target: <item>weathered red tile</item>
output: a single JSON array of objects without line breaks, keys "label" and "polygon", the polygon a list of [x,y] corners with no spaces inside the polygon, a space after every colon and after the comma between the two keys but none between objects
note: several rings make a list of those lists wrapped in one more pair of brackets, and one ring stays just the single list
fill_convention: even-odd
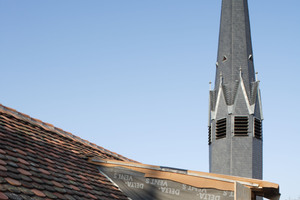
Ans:
[{"label": "weathered red tile", "polygon": [[33,188],[32,182],[30,181],[24,181],[22,180],[20,181],[23,187],[24,186],[26,188],[31,188],[29,189]]},{"label": "weathered red tile", "polygon": [[57,199],[57,195],[56,197],[52,192],[46,191],[44,191],[44,194],[51,199]]},{"label": "weathered red tile", "polygon": [[56,192],[54,193],[53,194],[59,198],[57,199],[63,200],[67,198],[63,197],[65,196],[57,192]]},{"label": "weathered red tile", "polygon": [[40,197],[45,197],[46,196],[42,191],[35,189],[30,190],[36,195]]},{"label": "weathered red tile", "polygon": [[63,185],[55,181],[51,181],[55,186],[63,188],[61,187],[65,187]]},{"label": "weathered red tile", "polygon": [[74,190],[79,191],[81,190],[77,187],[73,185],[70,185],[70,187]]},{"label": "weathered red tile", "polygon": [[0,171],[0,177],[7,177],[7,172],[5,171]]},{"label": "weathered red tile", "polygon": [[6,155],[6,157],[9,161],[18,162],[19,162],[17,158],[12,156]]},{"label": "weathered red tile", "polygon": [[19,187],[19,189],[21,192],[21,193],[32,196],[33,195],[35,194],[31,191],[31,190],[24,187]]},{"label": "weathered red tile", "polygon": [[24,175],[31,176],[32,174],[30,172],[20,168],[16,169],[22,174]]},{"label": "weathered red tile", "polygon": [[26,165],[30,165],[30,163],[21,158],[18,158],[19,162],[21,162],[21,163]]},{"label": "weathered red tile", "polygon": [[27,151],[31,153],[35,153],[36,152],[29,148],[26,148],[26,152]]},{"label": "weathered red tile", "polygon": [[41,191],[45,189],[44,184],[41,184],[33,181],[32,184],[33,188]]},{"label": "weathered red tile", "polygon": [[25,165],[21,163],[19,163],[19,167],[26,170],[30,170],[29,166],[27,165]]},{"label": "weathered red tile", "polygon": [[17,152],[21,154],[26,156],[27,154],[27,153],[19,149],[16,149]]},{"label": "weathered red tile", "polygon": [[88,189],[92,190],[93,188],[90,186],[84,183],[83,185]]},{"label": "weathered red tile", "polygon": [[10,150],[6,151],[7,154],[14,157],[18,157],[18,154],[12,151],[8,151]]},{"label": "weathered red tile", "polygon": [[115,198],[115,199],[119,199],[119,197],[112,193],[111,192],[111,196]]},{"label": "weathered red tile", "polygon": [[68,175],[66,175],[67,178],[71,180],[75,181],[77,180],[72,177]]},{"label": "weathered red tile", "polygon": [[80,178],[87,181],[88,180],[85,176],[79,175]]},{"label": "weathered red tile", "polygon": [[9,199],[4,193],[0,192],[0,200],[8,200]]},{"label": "weathered red tile", "polygon": [[0,171],[7,171],[7,168],[1,165],[0,166]]},{"label": "weathered red tile", "polygon": [[60,156],[56,154],[55,154],[52,152],[51,152],[48,154],[56,158],[60,158]]},{"label": "weathered red tile", "polygon": [[1,160],[0,161],[0,165],[4,165],[3,166],[7,164],[5,161]]},{"label": "weathered red tile", "polygon": [[48,175],[52,174],[50,172],[45,170],[41,168],[38,168],[38,170],[44,174]]},{"label": "weathered red tile", "polygon": [[19,186],[22,184],[20,182],[14,179],[8,177],[4,179],[10,184],[15,186]]},{"label": "weathered red tile", "polygon": [[46,161],[50,163],[53,163],[54,165],[55,162],[47,158],[45,158]]},{"label": "weathered red tile", "polygon": [[97,197],[92,194],[88,193],[88,196],[92,198],[93,199],[97,199]]},{"label": "weathered red tile", "polygon": [[54,127],[52,124],[48,123],[46,123],[44,122],[45,125],[52,127]]},{"label": "weathered red tile", "polygon": [[64,170],[70,172],[72,172],[72,170],[66,167],[64,167]]},{"label": "weathered red tile", "polygon": [[6,154],[6,152],[4,150],[0,149],[0,153],[2,154]]},{"label": "weathered red tile", "polygon": [[49,169],[54,172],[57,172],[57,170],[50,166],[48,166],[48,170]]}]

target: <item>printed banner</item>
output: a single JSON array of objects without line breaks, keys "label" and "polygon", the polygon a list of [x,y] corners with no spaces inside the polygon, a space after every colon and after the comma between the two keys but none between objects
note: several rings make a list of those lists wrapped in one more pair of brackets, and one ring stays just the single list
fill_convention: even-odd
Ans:
[{"label": "printed banner", "polygon": [[112,180],[125,194],[133,200],[193,200],[234,200],[234,191],[223,191],[215,189],[202,188],[198,188],[177,182],[164,179],[160,179],[145,177],[145,174],[140,172],[121,167],[106,167],[102,166],[98,168],[102,173]]}]

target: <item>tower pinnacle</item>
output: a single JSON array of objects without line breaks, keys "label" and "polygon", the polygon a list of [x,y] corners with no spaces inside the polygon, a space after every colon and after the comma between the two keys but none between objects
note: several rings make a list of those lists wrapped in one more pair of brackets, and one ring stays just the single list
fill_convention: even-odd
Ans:
[{"label": "tower pinnacle", "polygon": [[218,63],[216,73],[215,87],[218,91],[220,80],[219,75],[222,74],[223,81],[223,85],[227,91],[225,98],[229,105],[233,104],[234,97],[236,93],[235,89],[236,85],[239,80],[240,70],[242,71],[242,75],[248,97],[250,97],[251,85],[255,80],[255,75],[253,63],[252,42],[251,44],[250,26],[247,0],[223,0],[222,5],[221,18],[219,38],[219,46],[218,50],[217,63]]},{"label": "tower pinnacle", "polygon": [[262,179],[262,113],[259,87],[259,83],[256,79],[255,74],[250,30],[250,26],[247,0],[222,0],[221,22],[220,27],[218,52],[216,66],[216,73],[214,90],[210,90],[209,136],[210,172],[225,174]]}]

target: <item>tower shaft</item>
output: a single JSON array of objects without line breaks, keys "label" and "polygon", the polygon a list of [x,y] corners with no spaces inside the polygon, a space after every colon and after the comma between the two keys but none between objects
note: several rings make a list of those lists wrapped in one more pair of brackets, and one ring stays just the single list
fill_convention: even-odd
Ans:
[{"label": "tower shaft", "polygon": [[263,118],[262,113],[259,86],[259,82],[256,81],[254,68],[248,8],[248,4],[247,0],[223,0],[222,5],[218,53],[216,67],[215,89],[210,91],[209,139],[210,168],[210,172],[262,179],[262,122]]}]

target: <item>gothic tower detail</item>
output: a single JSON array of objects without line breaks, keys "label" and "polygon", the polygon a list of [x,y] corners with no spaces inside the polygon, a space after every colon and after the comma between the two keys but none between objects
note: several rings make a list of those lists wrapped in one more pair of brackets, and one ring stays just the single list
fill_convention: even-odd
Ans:
[{"label": "gothic tower detail", "polygon": [[259,82],[256,78],[253,61],[253,56],[250,29],[250,26],[247,0],[223,0],[222,5],[218,52],[216,66],[216,73],[214,89],[210,90],[209,127],[209,144],[210,172],[238,176],[253,178],[262,179],[262,122],[263,118],[261,100],[259,86]]}]

